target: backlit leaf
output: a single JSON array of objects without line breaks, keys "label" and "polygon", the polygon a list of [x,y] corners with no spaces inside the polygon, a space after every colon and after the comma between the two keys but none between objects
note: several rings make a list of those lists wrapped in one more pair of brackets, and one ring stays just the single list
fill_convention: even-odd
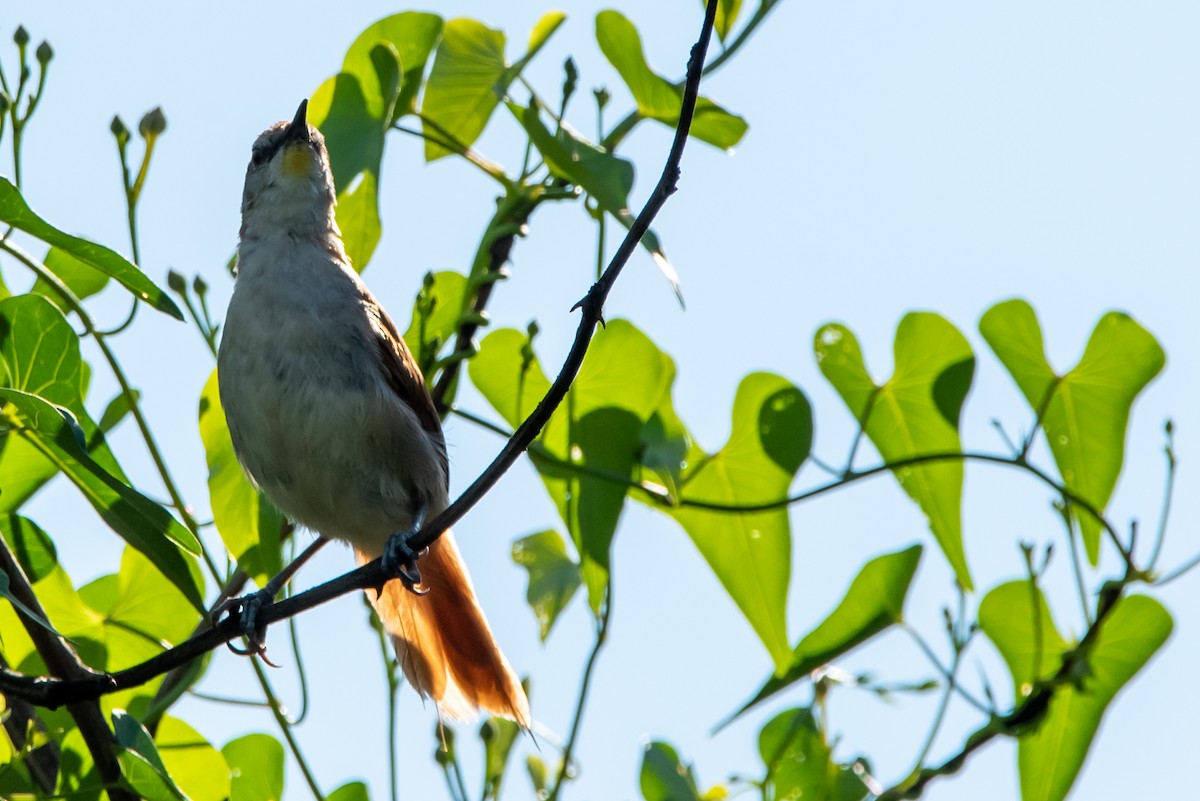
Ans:
[{"label": "backlit leaf", "polygon": [[[605,10],[597,14],[595,22],[596,39],[604,55],[617,71],[632,94],[642,116],[673,126],[677,125],[682,105],[682,89],[654,72],[646,61],[640,36],[634,24],[616,10]],[[733,148],[741,139],[749,127],[744,119],[727,111],[706,98],[700,97],[697,101],[690,131],[691,136],[724,149]]]},{"label": "backlit leaf", "polygon": [[816,799],[820,801],[860,801],[869,795],[868,789],[850,767],[836,763],[833,759],[832,751],[810,710],[806,708],[797,708],[778,715],[763,727],[759,735],[759,751],[767,772],[770,793],[767,797],[781,801],[785,799]]},{"label": "backlit leaf", "polygon": [[[801,391],[782,377],[766,373],[752,373],[742,380],[733,404],[731,435],[724,446],[682,477],[680,493],[684,501],[740,506],[783,501],[799,466],[808,458],[813,434],[811,405]],[[787,634],[785,608],[790,575],[791,531],[786,506],[755,512],[724,512],[680,505],[668,512],[681,524],[766,647],[780,675],[793,663]]]},{"label": "backlit leaf", "polygon": [[[593,612],[599,615],[608,578],[611,543],[630,482],[637,471],[642,429],[667,397],[674,378],[674,363],[630,323],[616,320],[597,332],[568,398],[551,419],[537,442],[553,460],[531,455],[580,555],[582,576]],[[523,333],[508,329],[490,333],[468,368],[472,382],[509,424],[517,427],[550,387]],[[578,465],[584,469],[574,469],[554,461]]]},{"label": "backlit leaf", "polygon": [[[504,59],[505,37],[502,31],[491,29],[475,19],[459,18],[445,23],[427,82],[421,108],[423,130],[427,136],[455,143],[456,147],[470,147],[482,132],[506,88],[504,80],[508,66]],[[427,139],[425,149],[427,162],[456,152]]]},{"label": "backlit leaf", "polygon": [[[990,309],[980,320],[980,331],[1040,418],[1040,424],[1066,487],[1103,512],[1113,492],[1122,467],[1129,416],[1134,399],[1164,367],[1165,355],[1154,337],[1126,314],[1110,311],[1098,323],[1077,366],[1059,376],[1047,361],[1040,325],[1031,306],[1023,300],[1009,300]],[[1101,529],[1097,520],[1083,509],[1073,507],[1091,563],[1097,564]]]},{"label": "backlit leaf", "polygon": [[[905,315],[896,332],[894,348],[894,375],[884,383],[878,385],[868,373],[859,344],[850,329],[837,323],[822,326],[815,335],[814,349],[820,369],[839,394],[885,461],[894,462],[924,455],[957,453],[962,450],[958,430],[960,411],[970,387],[974,369],[974,356],[968,343],[957,329],[937,314],[917,312]],[[961,505],[963,470],[961,459],[947,459],[898,468],[893,472],[903,489],[920,505],[939,544],[964,589],[973,587],[962,542]]]},{"label": "backlit leaf", "polygon": [[250,734],[236,739],[226,744],[221,750],[231,772],[231,790],[230,801],[282,801],[284,785],[284,748],[277,739],[265,734]]},{"label": "backlit leaf", "polygon": [[[1067,796],[1083,764],[1109,703],[1168,639],[1173,625],[1170,615],[1155,599],[1136,595],[1120,599],[1103,622],[1099,634],[1086,655],[1086,668],[1076,685],[1067,684],[1055,687],[1048,709],[1037,728],[1019,737],[1018,763],[1023,801],[1060,801]],[[1005,583],[989,592],[980,604],[979,624],[1004,659],[1012,675],[1015,699],[1018,704],[1035,689],[1035,682],[1053,677],[1072,646],[1059,634],[1041,592],[1026,581]]]},{"label": "backlit leaf", "polygon": [[690,767],[683,764],[674,748],[665,742],[656,741],[651,743],[645,748],[640,774],[640,790],[645,801],[700,801],[700,794]]},{"label": "backlit leaf", "polygon": [[[554,134],[543,124],[536,106],[523,107],[508,102],[509,109],[521,124],[553,174],[579,187],[593,197],[602,210],[610,214],[628,229],[633,225],[635,217],[628,207],[628,197],[634,182],[634,169],[633,164],[592,143],[565,124],[561,125]],[[666,258],[656,234],[648,230],[641,242],[670,283],[677,296],[680,296],[679,278],[674,268]]]},{"label": "backlit leaf", "polygon": [[[0,384],[30,393],[70,410],[81,432],[90,456],[116,478],[128,482],[104,439],[103,430],[92,421],[84,405],[88,367],[81,359],[79,338],[60,310],[45,298],[31,294],[11,297],[0,302]],[[28,440],[0,431],[0,488],[0,512],[17,510],[58,471],[56,465]]]},{"label": "backlit leaf", "polygon": [[188,561],[180,552],[180,548],[198,554],[199,544],[195,537],[164,509],[112,475],[88,455],[78,441],[81,436],[68,411],[34,395],[11,389],[0,389],[0,402],[7,403],[3,421],[10,429],[34,445],[70,479],[109,526],[131,545],[150,558],[157,568],[180,589],[197,610],[204,610],[202,594]]},{"label": "backlit leaf", "polygon": [[135,266],[113,251],[101,245],[65,233],[49,224],[30,209],[16,187],[6,178],[0,177],[0,221],[28,234],[111,276],[133,293],[135,297],[146,302],[153,307],[182,321],[184,317],[168,295]]},{"label": "backlit leaf", "polygon": [[835,609],[818,625],[801,639],[794,652],[792,664],[784,675],[770,677],[754,697],[725,722],[723,726],[749,709],[806,677],[815,670],[839,657],[893,625],[902,622],[905,601],[923,550],[921,546],[915,545],[901,551],[877,557],[864,565]]},{"label": "backlit leaf", "polygon": [[377,184],[376,174],[365,169],[357,175],[339,195],[336,210],[336,218],[351,265],[360,273],[367,266],[381,238],[382,230],[378,207]]},{"label": "backlit leaf", "polygon": [[513,543],[512,554],[513,561],[528,572],[527,600],[538,621],[540,638],[545,641],[558,616],[570,601],[581,584],[580,566],[567,555],[564,542],[556,531],[549,529],[520,539]]},{"label": "backlit leaf", "polygon": [[382,19],[365,29],[348,48],[341,71],[356,76],[361,85],[367,111],[373,118],[384,119],[387,102],[370,52],[380,43],[385,43],[394,48],[402,73],[398,95],[393,102],[394,110],[388,124],[403,115],[415,111],[415,101],[422,85],[425,68],[440,36],[443,24],[442,18],[434,14],[421,12],[402,12]]},{"label": "backlit leaf", "polygon": [[[66,251],[56,247],[50,247],[42,262],[78,299],[82,300],[99,292],[105,287],[110,279],[109,275],[95,267],[73,256]],[[60,294],[47,282],[39,276],[29,292],[44,296],[62,310],[64,314],[70,311]]]}]

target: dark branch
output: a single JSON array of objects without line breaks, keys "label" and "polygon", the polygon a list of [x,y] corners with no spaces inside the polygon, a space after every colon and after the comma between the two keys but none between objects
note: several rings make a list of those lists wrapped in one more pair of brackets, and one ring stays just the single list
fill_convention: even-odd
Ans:
[{"label": "dark branch", "polygon": [[[68,704],[68,711],[74,720],[113,801],[132,801],[136,796],[120,788],[121,771],[115,755],[113,735],[97,700],[97,694]],[[68,686],[77,682],[91,682],[100,676],[85,665],[71,646],[62,638],[28,617],[19,607],[15,609],[47,669],[54,678],[45,680]],[[25,574],[6,543],[0,538],[0,569],[7,575],[10,592],[14,598],[43,620],[48,619]],[[7,675],[13,672],[5,667],[2,672]],[[25,698],[37,705],[36,698]]]}]

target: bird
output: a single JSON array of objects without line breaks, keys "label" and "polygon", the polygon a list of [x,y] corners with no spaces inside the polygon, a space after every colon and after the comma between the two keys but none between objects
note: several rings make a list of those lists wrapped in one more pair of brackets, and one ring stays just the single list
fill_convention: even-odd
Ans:
[{"label": "bird", "polygon": [[[392,639],[400,667],[418,694],[435,702],[440,717],[468,721],[481,710],[514,720],[528,731],[531,721],[527,695],[491,631],[452,533],[446,530],[420,555],[408,549],[406,538],[449,505],[449,464],[441,423],[422,374],[392,319],[352,268],[335,218],[336,194],[323,134],[307,121],[307,99],[291,119],[271,126],[254,141],[245,180],[235,282],[218,353],[219,392],[234,450],[251,483],[292,520],[325,538],[349,543],[360,565],[382,556],[385,570],[399,577],[367,592]],[[241,619],[253,652],[263,649],[254,621],[256,610],[272,602],[278,586],[241,600]]]}]

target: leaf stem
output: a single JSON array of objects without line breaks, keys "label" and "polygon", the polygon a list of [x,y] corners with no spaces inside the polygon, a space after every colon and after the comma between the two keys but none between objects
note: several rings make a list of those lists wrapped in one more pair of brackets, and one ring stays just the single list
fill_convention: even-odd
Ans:
[{"label": "leaf stem", "polygon": [[249,660],[263,690],[272,713],[314,798],[318,801],[324,801],[324,796],[321,791],[314,775],[292,731],[292,726],[274,692],[272,687],[259,659],[253,655]]},{"label": "leaf stem", "polygon": [[585,666],[578,695],[570,732],[563,750],[561,764],[553,787],[547,797],[547,801],[557,801],[562,788],[571,770],[571,760],[580,729],[591,684],[599,654],[606,641],[613,603],[612,578],[610,572],[605,590],[605,602],[597,627],[595,641]]}]

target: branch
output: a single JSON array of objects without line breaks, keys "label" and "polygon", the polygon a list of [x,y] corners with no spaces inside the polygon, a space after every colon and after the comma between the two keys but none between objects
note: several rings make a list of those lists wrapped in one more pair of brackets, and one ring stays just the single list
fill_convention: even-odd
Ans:
[{"label": "branch", "polygon": [[[709,0],[701,35],[690,54],[682,108],[673,143],[658,184],[600,279],[574,308],[582,309],[580,323],[571,349],[560,372],[541,402],[514,434],[492,463],[452,505],[431,520],[408,541],[416,552],[428,546],[475,505],[530,446],[564,398],[582,364],[597,323],[603,323],[603,305],[617,278],[662,206],[678,186],[681,159],[695,109],[702,68],[712,30],[717,0]],[[180,666],[241,635],[239,621],[229,617],[219,625],[139,664],[111,674],[94,673],[70,678],[26,676],[0,667],[0,690],[47,708],[93,700],[103,695],[138,686],[159,675]],[[378,559],[330,581],[264,608],[258,618],[264,626],[282,620],[349,592],[382,586],[388,580]]]},{"label": "branch", "polygon": [[[114,736],[95,697],[68,705],[68,711],[75,721],[112,801],[133,801],[136,796],[121,788],[121,770],[114,751]],[[98,675],[84,664],[78,655],[64,639],[28,618],[19,607],[13,606],[47,669],[59,682],[70,683],[91,680]],[[7,543],[0,539],[0,568],[7,576],[11,595],[43,620],[48,619],[24,572],[8,547]],[[2,668],[7,675],[9,668]]]},{"label": "branch", "polygon": [[1090,625],[1079,644],[1065,655],[1059,668],[1051,678],[1036,683],[1032,692],[1007,715],[995,717],[984,726],[969,735],[959,752],[938,766],[924,769],[913,777],[879,794],[876,801],[897,801],[919,797],[930,782],[939,777],[956,773],[964,767],[969,756],[1000,736],[1018,737],[1035,729],[1041,722],[1058,687],[1073,684],[1073,678],[1079,675],[1080,666],[1085,663],[1103,623],[1118,601],[1125,587],[1137,577],[1127,572],[1123,578],[1107,582],[1100,591],[1095,621]]}]

